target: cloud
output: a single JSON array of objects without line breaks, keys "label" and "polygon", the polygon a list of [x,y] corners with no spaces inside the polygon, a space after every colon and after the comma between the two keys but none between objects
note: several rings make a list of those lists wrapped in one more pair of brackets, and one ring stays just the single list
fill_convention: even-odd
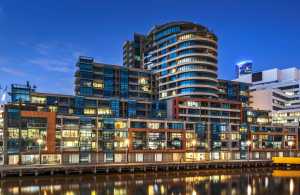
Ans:
[{"label": "cloud", "polygon": [[69,66],[70,63],[71,65],[71,60],[67,59],[68,60],[64,59],[60,60],[53,59],[46,57],[37,57],[39,58],[32,59],[28,61],[29,63],[33,65],[37,65],[45,69],[45,70],[58,72],[65,73],[72,72],[72,70]]},{"label": "cloud", "polygon": [[0,57],[0,72],[5,73],[10,75],[19,76],[24,76],[26,75],[25,72],[21,71],[18,68],[14,68],[8,67],[7,63],[8,64],[12,64],[11,60],[8,58],[1,56]]},{"label": "cloud", "polygon": [[18,76],[25,76],[26,74],[18,69],[11,68],[2,66],[0,67],[0,71],[11,75]]},{"label": "cloud", "polygon": [[44,55],[48,55],[49,54],[49,50],[51,49],[50,45],[45,44],[41,43],[40,43],[36,45],[35,44],[35,49],[39,54]]},{"label": "cloud", "polygon": [[31,58],[32,59],[28,59],[28,63],[33,65],[42,67],[44,70],[62,73],[68,73],[72,72],[73,73],[75,69],[75,64],[77,59],[79,55],[85,53],[79,49],[78,49],[71,44],[54,41],[52,42],[44,42],[36,44],[35,43],[32,47],[35,52]]}]

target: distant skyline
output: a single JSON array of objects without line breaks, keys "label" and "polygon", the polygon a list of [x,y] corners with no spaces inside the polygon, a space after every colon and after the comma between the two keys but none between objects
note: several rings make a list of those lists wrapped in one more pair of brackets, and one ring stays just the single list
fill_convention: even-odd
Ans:
[{"label": "distant skyline", "polygon": [[1,0],[0,5],[0,83],[1,87],[15,83],[23,84],[27,81],[37,86],[37,91],[73,94],[75,65],[79,54],[93,57],[99,62],[122,65],[122,46],[125,41],[133,38],[133,32],[147,34],[153,26],[172,21],[189,21],[201,24],[209,28],[218,36],[219,54],[218,58],[219,78],[226,79],[233,79],[235,75],[235,64],[242,60],[252,60],[254,72],[266,69],[277,68],[300,67],[300,41],[299,37],[300,31],[300,2],[296,0],[255,0],[249,1],[239,0],[187,0],[183,1],[165,0],[150,0],[146,1],[136,0],[121,1],[113,0],[108,1],[94,0],[87,1],[77,0],[42,0],[21,1],[13,0]]}]

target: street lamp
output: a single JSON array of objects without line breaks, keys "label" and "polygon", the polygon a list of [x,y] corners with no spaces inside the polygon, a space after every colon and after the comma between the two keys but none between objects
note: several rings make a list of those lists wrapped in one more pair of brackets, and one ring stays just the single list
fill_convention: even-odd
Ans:
[{"label": "street lamp", "polygon": [[41,147],[43,143],[43,140],[42,139],[38,139],[37,142],[39,146],[39,164],[42,164],[41,155]]},{"label": "street lamp", "polygon": [[129,139],[127,139],[129,138],[125,139],[124,144],[125,142],[126,152],[126,163],[128,163],[128,151],[129,143]]},{"label": "street lamp", "polygon": [[248,162],[250,159],[250,151],[251,141],[249,140],[245,143],[247,144],[248,152]]},{"label": "street lamp", "polygon": [[289,151],[289,157],[291,157],[291,154],[292,148],[294,144],[294,142],[292,141],[288,141]]}]

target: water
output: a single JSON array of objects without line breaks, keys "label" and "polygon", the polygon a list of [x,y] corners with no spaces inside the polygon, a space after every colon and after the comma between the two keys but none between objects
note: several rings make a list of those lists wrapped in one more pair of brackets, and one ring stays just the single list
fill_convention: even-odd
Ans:
[{"label": "water", "polygon": [[52,177],[48,176],[16,178],[8,178],[0,180],[1,195],[18,194],[22,194],[33,195],[31,194],[48,195],[56,194],[73,195],[81,194],[88,195],[94,195],[98,194],[103,195],[136,195],[146,194],[150,195],[167,194],[186,194],[195,195],[202,194],[241,195],[260,194],[285,195],[300,194],[300,170],[288,170],[284,171],[267,169],[253,169],[249,170],[222,170],[188,171],[146,173],[98,175],[86,175],[56,176]]}]

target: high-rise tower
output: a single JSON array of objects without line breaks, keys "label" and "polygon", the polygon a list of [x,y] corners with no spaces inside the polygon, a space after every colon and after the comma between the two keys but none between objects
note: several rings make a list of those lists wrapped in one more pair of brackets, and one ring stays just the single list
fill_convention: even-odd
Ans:
[{"label": "high-rise tower", "polygon": [[[150,70],[154,73],[157,80],[158,92],[158,96],[160,100],[183,96],[197,98],[218,97],[217,76],[217,39],[216,35],[205,27],[191,22],[171,22],[161,25],[155,26],[145,37],[143,52],[143,64],[141,64],[144,68]],[[124,49],[124,53],[126,53],[126,49]]]}]

